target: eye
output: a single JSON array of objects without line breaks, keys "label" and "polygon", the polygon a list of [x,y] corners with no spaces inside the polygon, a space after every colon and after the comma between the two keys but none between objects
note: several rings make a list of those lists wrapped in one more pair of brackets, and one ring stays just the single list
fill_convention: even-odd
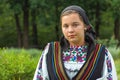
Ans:
[{"label": "eye", "polygon": [[62,26],[64,28],[68,28],[68,25],[66,24]]},{"label": "eye", "polygon": [[73,23],[73,25],[71,26],[75,27],[79,26],[79,23]]}]

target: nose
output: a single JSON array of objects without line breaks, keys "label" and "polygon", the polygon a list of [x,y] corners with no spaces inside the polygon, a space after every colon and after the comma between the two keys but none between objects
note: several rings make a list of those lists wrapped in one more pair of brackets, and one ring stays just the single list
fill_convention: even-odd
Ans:
[{"label": "nose", "polygon": [[74,31],[74,30],[71,25],[70,27],[69,25],[68,32],[70,32],[70,33]]}]

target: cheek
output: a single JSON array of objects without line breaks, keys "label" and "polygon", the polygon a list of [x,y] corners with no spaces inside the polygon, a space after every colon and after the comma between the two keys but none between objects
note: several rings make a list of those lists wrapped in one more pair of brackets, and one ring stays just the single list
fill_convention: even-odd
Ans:
[{"label": "cheek", "polygon": [[64,35],[65,31],[65,30],[66,29],[62,28],[62,32]]},{"label": "cheek", "polygon": [[76,30],[77,34],[82,36],[82,34],[83,36],[85,32],[83,31],[85,30],[77,30],[77,32]]},{"label": "cheek", "polygon": [[62,32],[65,37],[67,35],[67,31],[63,28],[62,27]]}]

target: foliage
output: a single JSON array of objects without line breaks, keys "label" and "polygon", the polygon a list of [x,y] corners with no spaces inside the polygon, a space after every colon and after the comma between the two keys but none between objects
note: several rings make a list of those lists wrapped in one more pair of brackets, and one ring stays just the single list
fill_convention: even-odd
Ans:
[{"label": "foliage", "polygon": [[118,41],[113,38],[109,39],[98,40],[98,42],[105,45],[106,47],[107,45],[107,48],[112,55],[114,60],[117,73],[118,77],[118,80],[120,80],[120,48],[116,48]]},{"label": "foliage", "polygon": [[40,50],[30,49],[31,50],[19,49],[7,49],[3,48],[5,49],[0,49],[0,80],[32,80],[34,72],[35,72],[35,69],[39,58],[41,54]]},{"label": "foliage", "polygon": [[98,39],[97,42],[102,44],[108,47],[115,47],[116,49],[118,41],[116,40],[112,37],[109,39]]},{"label": "foliage", "polygon": [[[23,49],[7,48],[2,48],[4,49],[0,49],[0,73],[1,71],[0,76],[0,80],[32,80],[33,78],[33,77],[38,61],[41,54],[41,50],[33,49]],[[117,72],[118,78],[118,80],[120,79],[120,68],[119,70],[120,64],[119,66],[120,62],[120,56],[119,58],[120,53],[120,49],[117,49],[113,47],[108,47],[108,50],[111,52],[114,59]]]},{"label": "foliage", "polygon": [[112,55],[114,59],[120,59],[120,48],[110,47],[108,49]]},{"label": "foliage", "polygon": [[118,80],[120,80],[120,58],[118,59],[117,60],[116,58],[115,63],[117,74]]},{"label": "foliage", "polygon": [[112,14],[110,10],[106,10],[105,12],[102,12],[101,19],[100,34],[100,39],[109,39],[112,35],[113,37],[114,31],[114,21],[112,15],[111,17]]},{"label": "foliage", "polygon": [[[97,24],[95,24],[97,17],[101,17],[100,18],[98,21],[102,22],[100,24],[100,39],[108,39],[112,37],[114,33],[114,19],[115,17],[119,17],[119,0],[100,0],[93,1],[95,0],[90,0],[86,2],[85,0],[76,0],[78,1],[70,0],[59,0],[61,1],[55,0],[51,1],[47,0],[28,0],[29,2],[29,33],[29,46],[32,47],[34,46],[34,38],[32,35],[33,30],[32,27],[32,19],[31,12],[35,13],[36,15],[35,21],[37,25],[37,32],[39,47],[42,48],[44,47],[46,43],[52,40],[59,40],[57,39],[56,38],[56,34],[57,36],[58,32],[61,37],[60,30],[60,20],[59,22],[60,13],[66,6],[73,5],[78,5],[84,8],[89,18],[92,25],[94,26]],[[14,15],[15,13],[18,14],[20,24],[22,32],[21,31],[22,35],[24,33],[23,24],[23,8],[24,2],[27,0],[1,0],[0,3],[0,41],[0,47],[18,47],[17,37],[18,37],[16,28],[16,24]],[[95,16],[96,11],[96,7],[99,2],[100,14],[100,16]],[[113,14],[117,14],[118,15],[113,15]],[[56,31],[57,29],[58,27],[58,31]],[[47,36],[49,37],[46,37]]]},{"label": "foliage", "polygon": [[120,13],[119,15],[120,10],[120,6],[119,2],[120,4],[120,0],[110,0],[110,2],[112,7],[111,8],[113,11],[113,15],[116,19],[116,17],[120,17]]},{"label": "foliage", "polygon": [[108,49],[112,55],[114,60],[117,73],[118,80],[120,80],[120,48],[117,48],[117,49],[114,47],[109,47]]}]

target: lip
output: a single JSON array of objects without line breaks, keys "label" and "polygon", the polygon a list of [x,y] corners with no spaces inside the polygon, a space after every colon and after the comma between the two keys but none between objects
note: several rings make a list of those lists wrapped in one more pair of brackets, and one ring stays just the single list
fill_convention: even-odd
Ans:
[{"label": "lip", "polygon": [[76,37],[74,36],[76,35],[70,35],[67,37],[72,38]]}]

